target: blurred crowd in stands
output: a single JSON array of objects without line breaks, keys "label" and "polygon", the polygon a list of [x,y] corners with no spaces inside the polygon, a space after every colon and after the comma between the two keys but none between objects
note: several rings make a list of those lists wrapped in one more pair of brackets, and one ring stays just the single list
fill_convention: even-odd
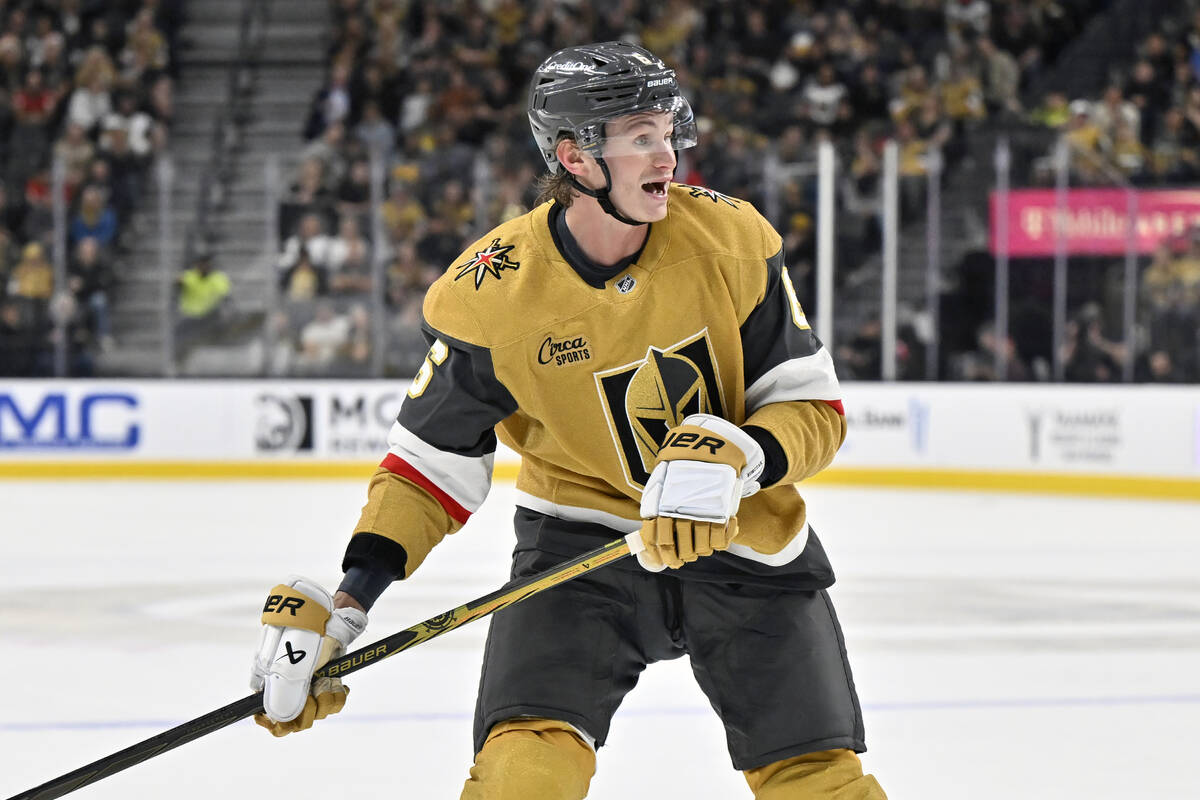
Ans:
[{"label": "blurred crowd in stands", "polygon": [[[1111,10],[1112,0],[611,0],[332,0],[326,76],[312,99],[283,189],[274,300],[267,304],[267,375],[412,375],[425,352],[418,328],[424,290],[483,231],[530,208],[542,165],[524,117],[528,76],[550,52],[572,43],[623,38],[639,41],[677,69],[702,133],[699,147],[682,152],[676,179],[748,199],[766,213],[784,237],[791,274],[815,315],[816,149],[832,141],[838,160],[837,264],[840,282],[880,251],[883,144],[898,142],[902,219],[923,221],[929,175],[940,162],[942,176],[992,153],[971,151],[979,133],[1013,123],[1064,135],[1072,150],[1071,184],[1186,185],[1200,180],[1200,2],[1188,0],[1137,45],[1131,61],[1113,60],[1109,87],[1089,98],[1032,92],[1095,15]],[[21,373],[46,372],[46,341],[65,330],[92,344],[106,341],[106,306],[145,163],[165,144],[182,0],[107,1],[6,2],[0,42],[0,144],[5,144],[0,192],[0,342],[38,342],[35,347],[0,345],[0,358],[26,360]],[[1200,243],[1181,236],[1139,263],[1138,336],[1131,350],[1121,340],[1116,263],[1099,261],[1078,273],[1098,276],[1070,289],[1071,321],[1059,351],[1069,380],[1117,380],[1130,362],[1139,380],[1200,381],[1196,341]],[[943,341],[939,375],[953,380],[992,380],[996,349],[1011,353],[1006,380],[1047,380],[1054,347],[1046,314],[1047,269],[1035,264],[1016,280],[1009,338],[999,342],[989,306],[971,318],[967,335]],[[47,278],[50,154],[63,154],[71,194],[71,292]],[[201,336],[229,296],[229,280],[203,258],[180,277],[181,340]],[[878,316],[867,312],[858,334],[837,342],[839,369],[848,379],[880,377]],[[901,378],[922,379],[931,326],[908,313],[897,344]],[[994,267],[977,253],[945,268],[967,284]],[[1052,183],[1052,159],[1045,158],[1014,185]],[[65,315],[79,324],[48,328]],[[41,302],[9,302],[33,292]]]},{"label": "blurred crowd in stands", "polygon": [[[113,347],[109,311],[114,292],[120,292],[120,257],[129,247],[134,212],[140,200],[147,166],[165,146],[171,121],[178,31],[183,21],[183,0],[10,0],[0,3],[0,376],[54,375],[57,354],[65,357],[68,375],[92,375],[96,352]],[[54,189],[59,186],[65,212],[56,235]]]},{"label": "blurred crowd in stands", "polygon": [[1163,21],[1162,29],[1154,32],[1138,44],[1135,62],[1114,71],[1112,80],[1099,98],[1081,98],[1069,101],[1062,93],[1050,93],[1035,117],[1046,125],[1064,132],[1072,153],[1073,180],[1081,184],[1110,185],[1120,178],[1136,185],[1165,185],[1195,183],[1200,177],[1200,5],[1193,12]]},{"label": "blurred crowd in stands", "polygon": [[[1158,21],[1155,29],[1136,43],[1132,60],[1110,63],[1108,82],[1098,96],[1070,99],[1062,92],[1048,92],[1028,119],[1061,134],[1067,148],[1069,187],[1164,188],[1200,184],[1200,2],[1180,2],[1176,13]],[[1131,344],[1123,338],[1124,258],[1071,257],[1071,312],[1059,350],[1065,381],[1106,382],[1120,380],[1128,367],[1135,381],[1200,383],[1200,206],[1191,226],[1166,234],[1152,253],[1139,258],[1136,321]],[[1049,305],[1051,260],[1030,258],[1024,268],[1026,293],[1017,295],[1009,339],[1001,344],[990,319],[977,329],[978,350],[961,352],[952,365],[950,378],[991,380],[996,348],[1003,347],[1010,354],[1008,380],[1047,380],[1053,355]],[[1030,174],[1015,176],[1029,185],[1053,186],[1055,165],[1052,152],[1032,161]]]},{"label": "blurred crowd in stands", "polygon": [[[935,150],[948,170],[967,154],[969,132],[991,121],[1013,120],[1060,129],[1137,180],[1184,182],[1195,179],[1200,90],[1196,85],[1200,15],[1187,31],[1160,32],[1143,43],[1127,79],[1100,97],[1070,101],[1057,94],[1027,105],[1022,94],[1106,3],[1102,0],[911,0],[708,2],[580,2],[332,0],[333,22],[326,83],[314,90],[297,167],[284,208],[278,274],[284,304],[271,325],[272,335],[294,344],[277,368],[293,374],[359,374],[374,347],[385,347],[388,372],[401,375],[418,364],[424,347],[416,333],[423,291],[477,235],[530,207],[541,161],[531,142],[524,113],[527,75],[556,48],[581,41],[635,38],[678,70],[702,132],[700,146],[682,153],[676,179],[748,199],[769,215],[785,238],[790,268],[812,303],[815,248],[815,150],[822,139],[834,142],[843,179],[839,186],[838,263],[851,268],[879,249],[882,146],[889,137],[898,141],[902,210],[909,218],[923,215],[928,170]],[[840,367],[848,377],[879,377],[878,323],[868,320],[862,333],[839,348]],[[1186,335],[1154,332],[1187,325],[1155,323],[1148,336],[1170,339],[1169,351],[1181,353],[1164,374],[1160,358],[1143,353],[1145,380],[1189,374],[1187,349],[1174,349]],[[1127,357],[1117,348],[1102,349],[1096,328],[1080,321],[1070,363]],[[907,377],[922,377],[922,337],[910,328],[901,339]],[[960,379],[989,379],[989,372],[958,365],[983,362],[946,355],[947,372]],[[1009,379],[1045,379],[1048,373],[1013,354]],[[1068,377],[1084,380],[1120,379],[1120,370],[1072,368]],[[375,338],[363,333],[375,313],[385,314],[386,336]],[[382,214],[371,218],[373,163]],[[370,303],[372,281],[382,284],[383,306]],[[1139,161],[1127,136],[1131,131],[1145,153]],[[1162,302],[1178,305],[1176,296],[1164,288]],[[1081,119],[1100,132],[1084,137]]]}]

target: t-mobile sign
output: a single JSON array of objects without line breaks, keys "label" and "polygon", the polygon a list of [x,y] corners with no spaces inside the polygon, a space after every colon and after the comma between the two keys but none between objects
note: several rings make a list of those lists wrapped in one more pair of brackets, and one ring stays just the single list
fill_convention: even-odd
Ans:
[{"label": "t-mobile sign", "polygon": [[1056,190],[1011,190],[1007,196],[1007,213],[1003,213],[1000,194],[993,192],[990,197],[991,221],[990,249],[993,255],[1000,253],[1000,231],[1007,229],[1007,254],[1012,257],[1046,257],[1055,255],[1061,235],[1066,253],[1073,255],[1120,255],[1126,253],[1130,242],[1129,222],[1132,214],[1135,224],[1135,245],[1139,253],[1149,253],[1161,240],[1181,237],[1200,224],[1200,189],[1147,191],[1111,189],[1073,189],[1066,193],[1065,213],[1059,212]]}]

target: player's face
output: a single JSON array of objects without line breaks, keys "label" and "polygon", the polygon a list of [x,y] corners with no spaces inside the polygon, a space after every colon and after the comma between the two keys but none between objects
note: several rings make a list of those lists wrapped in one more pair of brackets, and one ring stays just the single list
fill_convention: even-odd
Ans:
[{"label": "player's face", "polygon": [[664,219],[667,211],[667,190],[676,166],[675,152],[672,146],[673,119],[671,114],[664,112],[649,112],[619,118],[607,124],[605,134],[604,158],[609,167],[612,180],[611,198],[619,211],[632,219],[648,222]]}]

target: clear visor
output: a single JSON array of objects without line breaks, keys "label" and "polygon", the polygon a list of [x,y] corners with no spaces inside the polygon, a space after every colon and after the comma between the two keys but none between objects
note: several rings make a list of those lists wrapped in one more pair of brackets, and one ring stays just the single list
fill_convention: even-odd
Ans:
[{"label": "clear visor", "polygon": [[624,111],[618,115],[590,120],[576,129],[576,140],[584,150],[595,156],[607,157],[652,154],[661,150],[680,150],[696,146],[698,139],[697,129],[691,107],[683,97],[675,96],[632,111]]}]

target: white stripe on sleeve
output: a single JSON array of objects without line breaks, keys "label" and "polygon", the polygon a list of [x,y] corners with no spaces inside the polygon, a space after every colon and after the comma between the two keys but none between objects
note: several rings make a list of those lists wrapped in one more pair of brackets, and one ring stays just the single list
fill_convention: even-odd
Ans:
[{"label": "white stripe on sleeve", "polygon": [[515,501],[517,505],[545,515],[565,520],[599,524],[624,534],[631,533],[640,529],[642,524],[641,519],[633,520],[595,509],[557,504],[517,489]]},{"label": "white stripe on sleeve", "polygon": [[764,374],[746,389],[745,404],[747,417],[763,406],[772,403],[788,401],[817,400],[839,401],[842,396],[832,359],[827,349],[823,347],[812,355],[790,359],[776,366]]},{"label": "white stripe on sleeve", "polygon": [[490,489],[495,455],[491,453],[476,457],[445,452],[429,444],[402,426],[399,422],[394,422],[388,436],[389,452],[408,463],[468,511],[474,513],[482,504]]}]

